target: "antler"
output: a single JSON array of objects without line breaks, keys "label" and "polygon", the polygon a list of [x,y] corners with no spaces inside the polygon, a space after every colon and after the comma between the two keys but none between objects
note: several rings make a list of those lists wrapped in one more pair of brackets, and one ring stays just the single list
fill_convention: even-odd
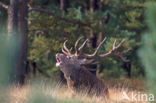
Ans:
[{"label": "antler", "polygon": [[75,43],[74,50],[75,48],[75,53],[73,55],[71,52],[72,48],[69,50],[66,45],[66,44],[68,40],[65,41],[63,45],[62,52],[67,55],[69,56],[76,55],[74,56],[79,56],[82,52],[82,51],[86,44],[88,40],[88,39],[85,40],[79,48],[77,48],[79,42],[82,38],[81,36]]},{"label": "antler", "polygon": [[90,57],[88,58],[92,58],[96,56],[97,56],[98,51],[106,39],[106,36],[103,40],[98,46],[93,54],[84,54],[87,58]]},{"label": "antler", "polygon": [[130,50],[125,50],[121,52],[118,51],[118,49],[122,46],[125,41],[125,39],[123,39],[116,47],[116,39],[113,44],[112,50],[111,50],[108,52],[104,54],[99,55],[99,57],[103,57],[102,58],[112,55],[113,55],[118,57],[125,62],[126,62],[130,61],[125,57],[124,58],[124,54],[128,52]]},{"label": "antler", "polygon": [[67,48],[66,44],[68,40],[66,40],[63,45],[62,52],[67,55],[70,56],[71,54],[69,49]]},{"label": "antler", "polygon": [[106,58],[105,57],[113,55],[118,57],[125,62],[126,62],[130,61],[125,57],[124,58],[124,54],[128,52],[130,50],[125,50],[121,52],[117,51],[122,45],[125,41],[125,39],[123,40],[116,46],[116,39],[114,42],[112,48],[112,50],[108,51],[108,52],[103,54],[97,55],[99,49],[102,45],[106,39],[105,37],[104,39],[98,46],[93,54],[84,54],[84,57],[90,59],[98,57],[102,58]]},{"label": "antler", "polygon": [[74,50],[75,48],[75,53],[73,54],[72,55],[71,50],[68,49],[66,45],[67,41],[67,40],[65,41],[63,46],[62,51],[63,53],[69,56],[77,56],[81,57],[81,56],[88,59],[93,59],[98,57],[103,58],[108,57],[106,56],[111,56],[111,55],[115,56],[119,58],[125,62],[126,62],[130,61],[125,57],[124,58],[124,54],[125,54],[130,50],[125,50],[121,52],[118,51],[118,49],[122,46],[125,41],[125,39],[123,39],[117,46],[116,43],[116,39],[114,42],[111,50],[106,53],[100,54],[98,56],[98,51],[101,47],[104,42],[105,42],[106,38],[106,37],[104,38],[102,42],[100,42],[100,43],[94,52],[95,53],[89,54],[84,53],[83,55],[82,51],[86,44],[88,40],[87,38],[79,48],[77,47],[79,42],[82,38],[81,36],[75,43]]},{"label": "antler", "polygon": [[78,52],[79,50],[79,54],[81,54],[83,49],[85,46],[88,40],[89,39],[86,39],[83,44],[79,47]]}]

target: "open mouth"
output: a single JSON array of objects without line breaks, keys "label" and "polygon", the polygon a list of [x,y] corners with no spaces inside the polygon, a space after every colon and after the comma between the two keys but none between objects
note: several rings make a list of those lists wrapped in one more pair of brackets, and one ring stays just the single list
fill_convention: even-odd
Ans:
[{"label": "open mouth", "polygon": [[56,57],[56,60],[59,64],[61,62],[60,58]]},{"label": "open mouth", "polygon": [[59,67],[61,63],[62,63],[60,58],[56,56],[56,62],[57,60],[56,65],[58,67]]}]

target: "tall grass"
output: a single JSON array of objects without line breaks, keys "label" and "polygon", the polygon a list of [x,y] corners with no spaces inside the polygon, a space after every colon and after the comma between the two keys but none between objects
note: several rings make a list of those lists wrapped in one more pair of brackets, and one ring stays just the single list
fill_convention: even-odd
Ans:
[{"label": "tall grass", "polygon": [[[8,93],[9,94],[8,96],[10,99],[11,103],[147,103],[147,101],[133,101],[131,95],[133,93],[135,94],[140,93],[144,93],[144,91],[133,90],[125,87],[124,86],[120,88],[112,87],[109,88],[109,97],[108,99],[102,98],[92,97],[88,97],[86,94],[82,93],[72,94],[70,90],[68,90],[66,86],[62,86],[61,83],[48,83],[44,81],[40,81],[40,82],[31,83],[22,87],[14,86],[10,87]],[[123,98],[123,93],[126,93],[130,98],[130,100]],[[139,80],[138,82],[140,82]]]}]

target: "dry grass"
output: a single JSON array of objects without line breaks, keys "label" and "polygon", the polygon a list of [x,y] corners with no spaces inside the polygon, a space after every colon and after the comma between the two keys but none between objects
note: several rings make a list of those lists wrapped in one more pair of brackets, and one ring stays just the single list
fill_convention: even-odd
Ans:
[{"label": "dry grass", "polygon": [[[142,91],[134,90],[128,88],[122,87],[123,88],[111,87],[109,89],[109,99],[100,98],[92,97],[88,97],[84,94],[78,94],[74,95],[65,87],[59,85],[61,84],[55,85],[46,85],[42,83],[38,83],[34,85],[29,85],[21,87],[15,86],[11,87],[9,90],[9,98],[11,102],[9,103],[148,103],[145,101],[132,101],[131,93],[132,94],[139,93],[143,93]],[[130,98],[130,100],[122,98],[124,97],[123,93],[126,93]],[[132,82],[134,82],[133,80]],[[139,82],[141,82],[140,80]]]}]

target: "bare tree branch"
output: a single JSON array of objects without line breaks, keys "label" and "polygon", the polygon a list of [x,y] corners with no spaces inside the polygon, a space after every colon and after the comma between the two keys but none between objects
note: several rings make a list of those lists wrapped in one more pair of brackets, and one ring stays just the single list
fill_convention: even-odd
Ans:
[{"label": "bare tree branch", "polygon": [[83,26],[87,27],[92,28],[90,24],[84,23],[80,21],[72,19],[69,19],[59,16],[56,15],[52,12],[51,11],[40,8],[31,8],[30,7],[29,12],[34,11],[46,13],[46,14],[51,15],[57,18],[58,19],[62,20],[71,24],[80,25],[78,26]]},{"label": "bare tree branch", "polygon": [[1,2],[0,3],[0,7],[2,7],[6,9],[8,9],[9,6]]}]

